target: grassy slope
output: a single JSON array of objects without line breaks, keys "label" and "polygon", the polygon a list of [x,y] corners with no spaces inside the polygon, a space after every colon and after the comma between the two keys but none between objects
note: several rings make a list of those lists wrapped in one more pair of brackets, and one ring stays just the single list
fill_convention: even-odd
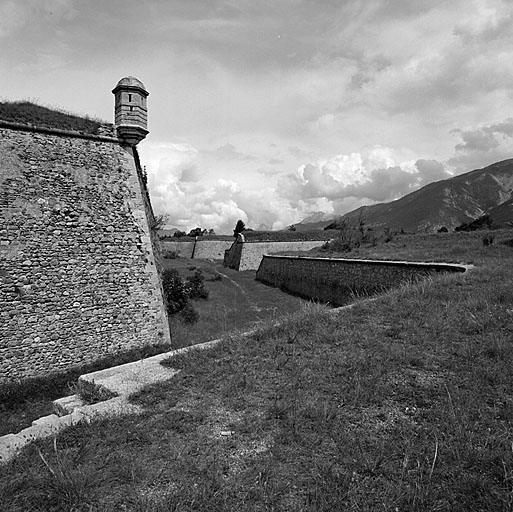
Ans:
[{"label": "grassy slope", "polygon": [[[263,328],[249,340],[232,339],[215,349],[172,360],[169,365],[183,369],[176,378],[139,394],[133,399],[147,407],[146,415],[73,428],[58,438],[55,449],[50,441],[31,446],[12,464],[0,471],[4,508],[10,510],[104,510],[173,511],[199,510],[318,511],[347,510],[510,510],[513,502],[513,276],[513,248],[501,244],[483,247],[479,235],[449,237],[434,250],[440,238],[422,238],[402,249],[418,259],[442,258],[475,263],[475,269],[465,275],[452,275],[397,289],[381,297],[332,314],[320,307],[309,307],[287,318],[280,327]],[[382,257],[403,258],[400,247],[389,244],[369,249]],[[37,455],[40,448],[46,463]]]},{"label": "grassy slope", "polygon": [[48,128],[75,131],[88,134],[97,134],[102,122],[98,120],[80,116],[59,110],[49,108],[29,102],[0,102],[0,120]]}]

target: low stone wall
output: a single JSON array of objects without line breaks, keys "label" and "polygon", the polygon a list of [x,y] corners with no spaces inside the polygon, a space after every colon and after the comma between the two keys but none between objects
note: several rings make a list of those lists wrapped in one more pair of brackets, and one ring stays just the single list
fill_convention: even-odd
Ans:
[{"label": "low stone wall", "polygon": [[264,255],[257,272],[256,279],[262,282],[282,289],[305,298],[312,299],[338,306],[346,304],[350,301],[353,293],[370,294],[381,292],[409,281],[418,281],[434,274],[446,272],[466,272],[466,266],[451,264],[406,262],[342,259],[312,258],[291,256]]}]

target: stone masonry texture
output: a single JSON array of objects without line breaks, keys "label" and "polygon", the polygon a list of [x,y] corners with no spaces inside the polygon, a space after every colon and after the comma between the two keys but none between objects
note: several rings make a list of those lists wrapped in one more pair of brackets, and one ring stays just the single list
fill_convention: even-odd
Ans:
[{"label": "stone masonry texture", "polygon": [[416,281],[441,272],[464,272],[466,267],[455,265],[441,264],[379,261],[347,259],[311,258],[304,257],[282,256],[264,256],[257,272],[256,279],[267,284],[280,288],[305,298],[318,300],[336,306],[340,306],[349,303],[353,293],[360,294],[372,294],[381,292],[409,281]]},{"label": "stone masonry texture", "polygon": [[48,374],[91,363],[109,355],[142,346],[171,343],[147,217],[147,199],[142,190],[132,149],[114,143],[5,129],[0,130],[0,383]]}]

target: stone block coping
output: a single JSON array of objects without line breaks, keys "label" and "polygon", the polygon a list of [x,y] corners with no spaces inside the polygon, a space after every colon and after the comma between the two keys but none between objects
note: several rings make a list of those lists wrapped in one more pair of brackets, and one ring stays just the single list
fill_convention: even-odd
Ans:
[{"label": "stone block coping", "polygon": [[296,260],[300,260],[301,259],[315,261],[338,262],[354,264],[366,264],[384,266],[394,266],[424,269],[430,268],[444,271],[457,272],[463,273],[474,267],[470,264],[435,262],[422,262],[412,261],[390,260],[361,259],[345,258],[309,257],[311,256],[293,255],[264,254],[262,258],[270,258]]}]

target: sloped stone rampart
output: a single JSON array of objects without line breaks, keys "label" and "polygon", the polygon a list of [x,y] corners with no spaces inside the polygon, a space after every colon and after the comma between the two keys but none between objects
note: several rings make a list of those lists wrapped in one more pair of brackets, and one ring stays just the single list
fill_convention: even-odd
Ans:
[{"label": "sloped stone rampart", "polygon": [[147,199],[143,196],[133,151],[115,142],[82,139],[47,133],[34,133],[0,128],[0,383],[47,374],[90,363],[114,353],[149,344],[170,344],[170,338],[147,217]]},{"label": "sloped stone rampart", "polygon": [[282,289],[305,298],[317,300],[337,306],[347,304],[351,299],[352,293],[363,294],[371,294],[381,292],[409,281],[418,281],[434,274],[446,272],[466,272],[466,266],[451,264],[384,261],[345,259],[312,258],[288,256],[277,256],[265,255],[262,260],[257,272],[256,279],[262,282]]}]

